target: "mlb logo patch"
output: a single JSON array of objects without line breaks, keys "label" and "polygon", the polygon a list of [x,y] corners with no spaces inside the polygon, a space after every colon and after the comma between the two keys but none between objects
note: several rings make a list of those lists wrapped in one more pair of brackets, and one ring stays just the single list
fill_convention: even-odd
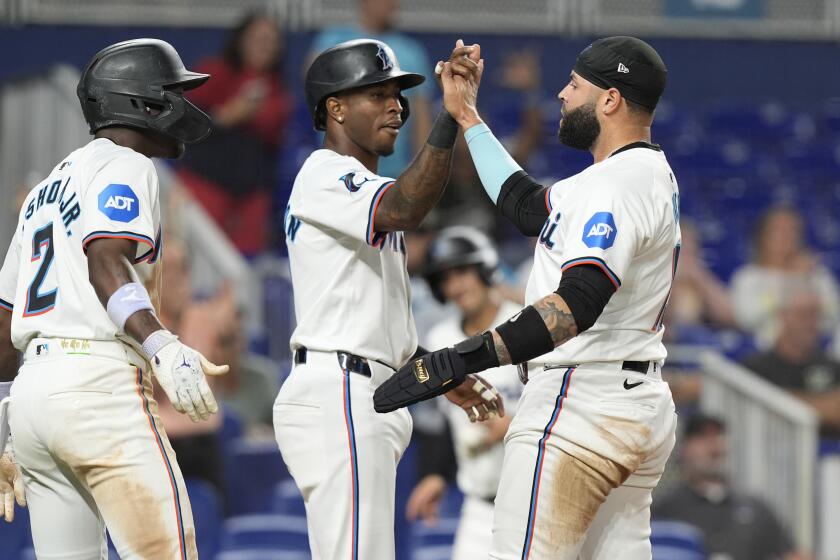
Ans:
[{"label": "mlb logo patch", "polygon": [[129,185],[123,184],[110,184],[99,194],[98,201],[99,210],[111,220],[125,223],[130,222],[139,216],[139,200]]},{"label": "mlb logo patch", "polygon": [[612,212],[597,212],[586,223],[583,229],[582,241],[590,248],[594,248],[607,249],[613,246],[616,237],[618,233]]}]

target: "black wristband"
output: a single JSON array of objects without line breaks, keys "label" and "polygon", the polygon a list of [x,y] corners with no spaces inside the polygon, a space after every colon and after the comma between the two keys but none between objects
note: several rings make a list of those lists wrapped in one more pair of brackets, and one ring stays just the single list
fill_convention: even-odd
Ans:
[{"label": "black wristband", "polygon": [[510,355],[512,364],[519,364],[550,352],[554,349],[554,343],[551,334],[542,318],[533,306],[527,306],[519,314],[496,328]]},{"label": "black wristband", "polygon": [[460,358],[464,361],[465,371],[467,374],[483,371],[500,365],[494,343],[492,334],[489,330],[479,335],[473,336],[455,345],[454,348]]},{"label": "black wristband", "polygon": [[459,126],[452,116],[444,109],[436,119],[426,142],[434,147],[447,150],[452,149],[456,140]]}]

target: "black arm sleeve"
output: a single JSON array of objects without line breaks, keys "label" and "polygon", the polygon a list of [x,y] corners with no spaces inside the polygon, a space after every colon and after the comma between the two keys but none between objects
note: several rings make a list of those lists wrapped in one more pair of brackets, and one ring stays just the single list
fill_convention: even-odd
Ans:
[{"label": "black arm sleeve", "polygon": [[549,211],[546,201],[546,188],[539,184],[526,172],[519,170],[506,179],[501,188],[497,203],[500,212],[511,221],[526,236],[534,237],[538,235],[549,215]]},{"label": "black arm sleeve", "polygon": [[575,320],[579,334],[590,328],[600,315],[611,297],[616,290],[615,286],[606,274],[598,267],[591,265],[578,265],[564,271],[558,288],[556,292],[567,304]]}]

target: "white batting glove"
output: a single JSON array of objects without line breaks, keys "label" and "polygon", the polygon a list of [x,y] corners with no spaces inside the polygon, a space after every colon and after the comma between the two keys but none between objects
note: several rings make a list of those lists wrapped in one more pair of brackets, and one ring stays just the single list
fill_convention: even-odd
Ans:
[{"label": "white batting glove", "polygon": [[218,366],[210,362],[199,352],[181,343],[175,335],[165,330],[159,330],[149,336],[143,344],[143,348],[151,364],[155,376],[176,410],[187,415],[195,422],[205,420],[218,411],[218,405],[207,383],[205,375],[222,375],[230,369],[227,365]]},{"label": "white batting glove", "polygon": [[5,448],[0,459],[0,513],[7,522],[11,523],[14,519],[14,506],[15,500],[20,507],[26,507],[23,479],[15,459],[12,443],[12,439],[10,435],[7,440]]}]

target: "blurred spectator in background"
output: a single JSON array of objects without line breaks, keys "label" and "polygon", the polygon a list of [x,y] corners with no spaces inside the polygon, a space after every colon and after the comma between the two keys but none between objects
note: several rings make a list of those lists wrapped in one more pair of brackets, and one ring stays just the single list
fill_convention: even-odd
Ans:
[{"label": "blurred spectator in background", "polygon": [[433,326],[444,320],[452,315],[453,310],[435,298],[422,275],[425,269],[427,256],[430,245],[434,239],[439,228],[432,211],[417,230],[404,232],[406,251],[406,266],[410,279],[411,305],[419,340],[423,340]]},{"label": "blurred spectator in background", "polygon": [[234,289],[228,283],[211,300],[213,317],[208,317],[211,324],[206,335],[208,350],[204,355],[211,360],[210,356],[231,367],[227,375],[213,378],[212,389],[227,413],[234,414],[242,423],[248,436],[265,436],[273,443],[273,407],[275,396],[279,390],[279,372],[275,363],[267,358],[248,351],[242,319],[242,313],[238,306]]},{"label": "blurred spectator in background", "polygon": [[827,355],[820,346],[821,338],[820,326],[824,308],[816,287],[809,283],[804,282],[789,289],[781,303],[780,316],[780,328],[774,346],[768,351],[749,357],[743,361],[744,365],[772,383],[783,388],[812,406],[819,412],[822,436],[840,439],[840,363]]},{"label": "blurred spectator in background", "polygon": [[[482,372],[482,376],[501,392],[505,402],[506,416],[481,423],[471,423],[462,410],[447,401],[437,400],[447,418],[450,430],[443,431],[438,438],[428,437],[417,438],[424,444],[418,454],[420,461],[420,480],[409,498],[406,513],[409,520],[423,519],[427,524],[434,524],[452,472],[450,449],[454,442],[458,485],[465,496],[452,553],[452,560],[468,560],[487,557],[492,539],[493,502],[497,491],[504,453],[503,440],[512,419],[522,388],[515,366],[509,365]],[[498,264],[498,256],[489,238],[473,227],[457,226],[443,230],[430,247],[425,276],[434,295],[441,301],[451,301],[457,306],[459,313],[435,326],[424,340],[425,346],[434,348],[446,346],[493,328],[520,311],[521,305],[504,299],[494,287],[494,273]]]},{"label": "blurred spectator in background", "polygon": [[[207,328],[213,328],[217,319],[214,315],[212,300],[197,305],[193,300],[186,246],[178,239],[166,232],[164,236],[166,245],[162,258],[163,280],[166,289],[161,291],[161,308],[160,317],[182,341],[208,357],[212,342],[208,338]],[[224,476],[221,440],[219,434],[223,420],[224,410],[204,421],[196,423],[176,411],[158,384],[155,384],[155,397],[158,403],[158,411],[178,460],[184,478],[198,478],[206,481],[216,488],[220,496],[224,496]]]},{"label": "blurred spectator in background", "polygon": [[[311,59],[321,52],[337,44],[354,39],[369,38],[385,42],[393,49],[402,70],[421,74],[428,77],[434,75],[425,49],[421,43],[395,29],[400,0],[358,0],[358,22],[354,24],[327,27],[314,37],[312,45]],[[409,101],[411,117],[406,123],[398,137],[393,154],[389,156],[380,158],[378,172],[380,176],[396,177],[410,164],[414,154],[418,153],[425,143],[431,127],[431,115],[430,98],[433,92],[434,80],[428,78],[425,83],[406,92],[406,96]]]},{"label": "blurred spectator in background", "polygon": [[[713,328],[727,328],[736,326],[735,311],[726,286],[707,266],[702,257],[702,246],[697,229],[690,220],[682,219],[680,224],[682,239],[677,268],[667,309],[666,335],[671,341],[683,343],[694,343],[695,335],[693,329],[709,330]],[[701,333],[699,338],[706,338]]]},{"label": "blurred spectator in background", "polygon": [[739,494],[731,488],[726,471],[727,445],[724,422],[719,418],[698,414],[688,419],[684,431],[683,441],[679,449],[683,482],[662,500],[655,500],[652,507],[653,519],[682,521],[695,526],[703,532],[710,560],[798,560],[806,557],[794,552],[794,545],[788,532],[767,505],[757,498]]},{"label": "blurred spectator in background", "polygon": [[463,131],[459,131],[457,140],[453,151],[452,170],[445,190],[438,203],[430,214],[435,221],[443,226],[467,225],[478,228],[483,232],[491,235],[495,233],[498,216],[495,206],[485,193],[482,186],[463,136]]},{"label": "blurred spectator in background", "polygon": [[510,155],[523,167],[527,165],[532,154],[541,145],[543,128],[542,101],[540,90],[542,76],[537,52],[532,49],[524,49],[517,52],[508,53],[503,60],[499,82],[504,89],[494,95],[494,100],[503,97],[515,99],[509,105],[515,105],[518,113],[514,118],[519,123],[516,130],[505,140],[511,143]]},{"label": "blurred spectator in background", "polygon": [[788,295],[791,285],[806,279],[810,282],[821,301],[822,311],[822,333],[831,333],[840,319],[840,293],[837,282],[828,269],[820,263],[811,250],[805,246],[802,217],[796,209],[785,206],[769,209],[759,221],[753,235],[754,261],[737,269],[731,281],[732,295],[737,321],[743,329],[755,335],[759,348],[767,348],[775,342],[779,327],[779,309]]},{"label": "blurred spectator in background", "polygon": [[[678,264],[666,310],[664,340],[666,344],[704,345],[716,347],[720,346],[718,329],[736,326],[734,309],[725,284],[711,271],[702,258],[702,246],[697,229],[690,220],[683,218],[680,223],[681,233],[681,247]],[[663,368],[663,373],[671,388],[674,400],[678,407],[694,405],[698,402],[702,385],[702,373],[695,368],[682,368],[669,360],[668,367]]]},{"label": "blurred spectator in background", "polygon": [[215,129],[209,138],[186,155],[179,170],[180,178],[230,238],[234,245],[246,255],[253,255],[266,247],[269,235],[279,147],[293,104],[282,82],[283,37],[276,22],[264,13],[254,13],[249,15],[234,28],[220,56],[203,61],[195,69],[212,75],[206,87],[196,91],[188,98],[213,117]]},{"label": "blurred spectator in background", "polygon": [[[519,124],[505,139],[511,154],[520,165],[525,166],[533,152],[540,145],[542,134],[542,116],[540,105],[539,89],[541,76],[536,52],[528,50],[507,55],[500,72],[499,82],[516,101],[518,114],[507,117]],[[494,204],[485,193],[461,131],[453,153],[452,171],[446,189],[432,213],[442,226],[468,225],[479,229],[491,236],[497,234],[499,226],[499,215]]]}]

